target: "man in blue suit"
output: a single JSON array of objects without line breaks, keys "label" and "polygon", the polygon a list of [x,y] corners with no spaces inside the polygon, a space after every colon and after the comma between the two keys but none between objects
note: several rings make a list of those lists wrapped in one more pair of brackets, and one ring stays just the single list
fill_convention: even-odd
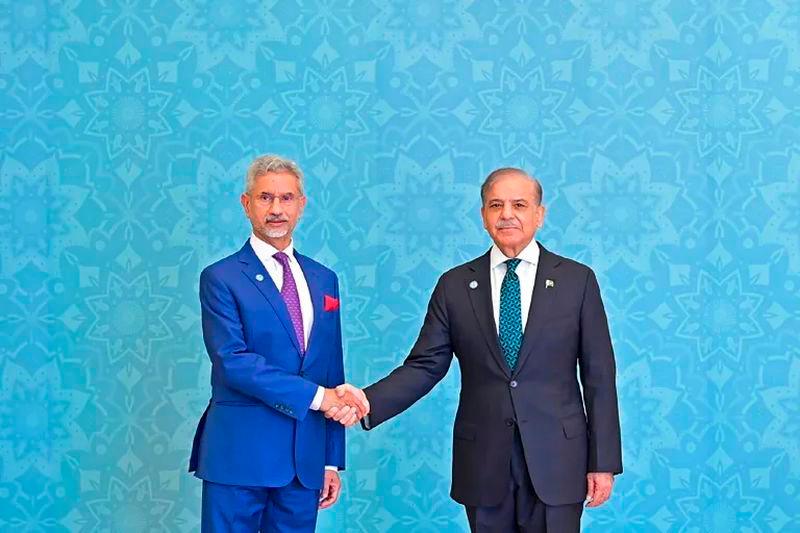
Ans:
[{"label": "man in blue suit", "polygon": [[[344,383],[338,280],[333,271],[294,250],[292,234],[305,206],[302,170],[293,162],[275,155],[259,156],[249,167],[241,202],[254,233],[239,251],[205,268],[200,277],[203,337],[212,365],[212,399],[197,428],[190,461],[190,471],[203,480],[202,531],[252,531],[309,532],[315,529],[318,508],[327,508],[337,500],[341,486],[338,471],[345,468],[345,426],[351,426],[369,410],[368,402],[354,396],[339,397],[333,388]],[[338,422],[323,415],[336,406]]]}]

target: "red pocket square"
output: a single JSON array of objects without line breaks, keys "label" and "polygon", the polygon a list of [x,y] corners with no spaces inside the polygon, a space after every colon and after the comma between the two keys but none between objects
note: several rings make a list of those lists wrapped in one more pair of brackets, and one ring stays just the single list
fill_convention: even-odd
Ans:
[{"label": "red pocket square", "polygon": [[324,309],[326,312],[331,311],[335,311],[339,309],[340,305],[339,299],[330,296],[325,294],[324,299]]}]

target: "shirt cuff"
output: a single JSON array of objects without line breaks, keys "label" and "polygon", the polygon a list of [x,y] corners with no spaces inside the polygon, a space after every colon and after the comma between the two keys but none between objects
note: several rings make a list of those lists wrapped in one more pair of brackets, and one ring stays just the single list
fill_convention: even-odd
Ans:
[{"label": "shirt cuff", "polygon": [[319,386],[317,391],[309,407],[310,410],[318,411],[321,407],[324,397],[325,387]]},{"label": "shirt cuff", "polygon": [[339,470],[339,468],[337,466],[327,465],[325,466],[325,470],[335,471],[338,472]]}]

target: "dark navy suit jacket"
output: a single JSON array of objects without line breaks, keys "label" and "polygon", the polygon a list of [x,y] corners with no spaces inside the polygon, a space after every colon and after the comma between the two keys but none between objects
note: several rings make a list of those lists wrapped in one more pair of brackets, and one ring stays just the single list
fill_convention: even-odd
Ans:
[{"label": "dark navy suit jacket", "polygon": [[494,319],[491,297],[489,253],[444,273],[433,292],[419,337],[404,363],[384,379],[364,389],[372,407],[366,428],[373,428],[408,408],[445,376],[455,353],[461,372],[461,390],[454,428],[452,498],[468,506],[496,506],[506,494],[510,481],[510,461],[515,428],[520,432],[529,472],[537,495],[548,505],[579,503],[586,497],[586,472],[622,473],[619,417],[615,381],[615,363],[606,317],[596,277],[587,266],[551,253],[541,246],[532,300],[518,362],[512,372],[502,356]]},{"label": "dark navy suit jacket", "polygon": [[240,251],[209,266],[200,275],[203,337],[212,365],[212,398],[198,425],[189,467],[201,479],[224,484],[275,487],[287,485],[296,475],[304,486],[314,489],[322,488],[325,465],[345,467],[345,439],[343,425],[325,419],[322,413],[308,410],[319,386],[334,387],[344,382],[341,326],[338,307],[329,304],[339,298],[338,281],[334,272],[306,256],[294,253],[307,281],[314,309],[314,318],[306,353],[302,358],[288,311],[278,290],[248,241]]}]

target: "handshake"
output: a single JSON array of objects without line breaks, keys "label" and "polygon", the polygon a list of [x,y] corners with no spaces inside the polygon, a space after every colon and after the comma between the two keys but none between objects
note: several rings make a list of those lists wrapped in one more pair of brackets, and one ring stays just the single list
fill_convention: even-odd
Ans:
[{"label": "handshake", "polygon": [[346,427],[350,427],[359,421],[370,412],[370,405],[364,392],[360,389],[349,384],[342,384],[333,389],[325,389],[322,403],[320,409],[324,414],[326,418],[339,422]]}]

